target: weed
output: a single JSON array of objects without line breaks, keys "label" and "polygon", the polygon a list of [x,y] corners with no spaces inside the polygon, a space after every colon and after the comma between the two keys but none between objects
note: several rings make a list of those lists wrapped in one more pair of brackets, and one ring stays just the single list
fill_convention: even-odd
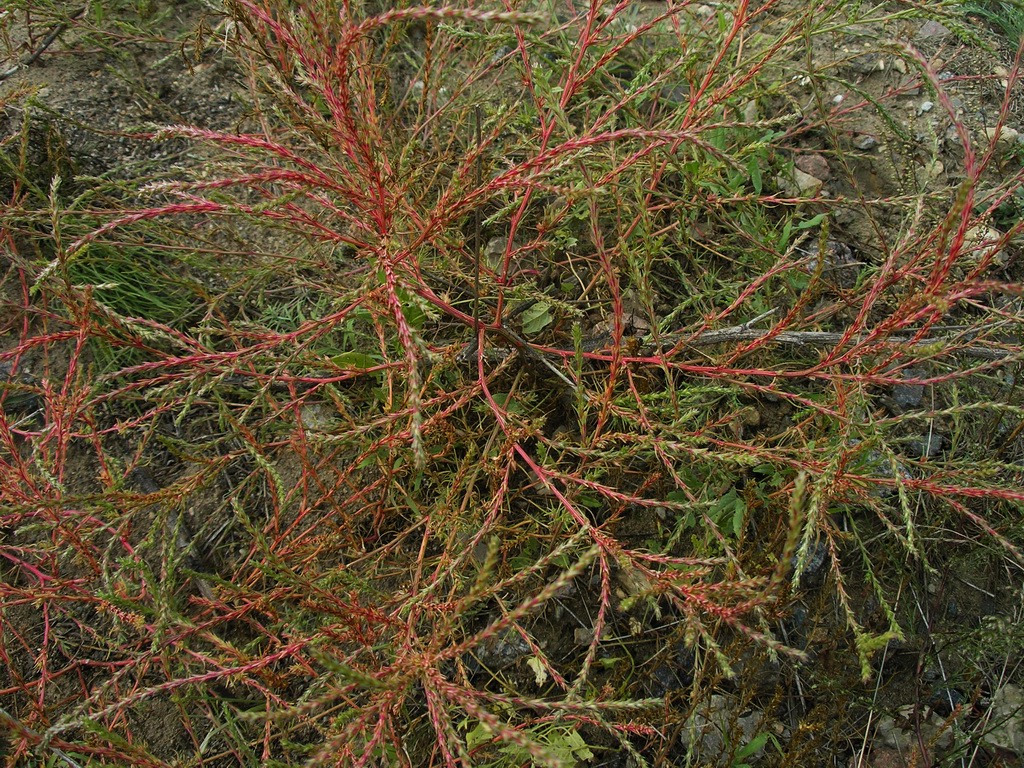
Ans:
[{"label": "weed", "polygon": [[993,27],[1012,45],[1017,45],[1024,36],[1024,5],[1017,0],[986,0],[982,2],[965,3],[961,7],[963,12],[981,19]]},{"label": "weed", "polygon": [[[991,181],[993,155],[977,153],[933,65],[911,49],[897,53],[948,116],[963,150],[963,177],[953,189],[873,200],[850,184],[859,171],[844,160],[852,119],[868,115],[879,133],[897,121],[883,100],[842,107],[829,95],[841,64],[801,70],[801,51],[832,32],[843,2],[814,12],[772,0],[706,15],[697,4],[492,7],[475,3],[381,8],[332,0],[231,0],[221,32],[252,83],[253,113],[245,131],[169,126],[137,138],[202,145],[210,162],[185,179],[146,178],[127,196],[121,183],[63,200],[59,182],[30,184],[24,154],[12,153],[5,247],[15,255],[4,289],[17,318],[0,359],[43,404],[34,420],[2,420],[3,470],[3,691],[14,703],[13,758],[71,755],[100,764],[166,765],[176,754],[206,765],[571,765],[617,749],[637,762],[674,760],[688,716],[674,712],[671,730],[650,724],[666,705],[636,672],[675,664],[663,680],[692,680],[692,715],[709,688],[750,669],[750,644],[778,664],[807,656],[771,630],[809,571],[825,570],[834,594],[835,636],[852,635],[851,678],[872,676],[878,657],[906,635],[890,561],[932,568],[930,542],[942,528],[970,531],[1020,560],[1016,370],[1020,363],[1018,285],[996,270],[993,245],[968,234],[990,220],[1010,226],[994,243],[1007,246],[1018,228],[1005,209],[1020,195],[1021,175]],[[804,144],[825,135],[822,157],[837,170],[837,200],[806,184]],[[836,241],[848,206],[866,217],[858,258]],[[736,766],[753,759],[769,738],[762,732],[728,748]],[[158,744],[145,722],[174,719],[173,744]],[[1005,450],[992,459],[983,421],[990,420]]]}]

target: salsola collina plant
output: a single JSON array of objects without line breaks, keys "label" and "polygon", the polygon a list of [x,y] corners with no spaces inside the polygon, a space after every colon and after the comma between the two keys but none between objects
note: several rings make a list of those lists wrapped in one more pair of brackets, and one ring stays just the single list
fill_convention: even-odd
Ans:
[{"label": "salsola collina plant", "polygon": [[[1017,361],[1014,313],[1001,301],[1017,289],[990,277],[992,262],[1021,227],[978,239],[979,227],[1020,188],[1018,176],[985,191],[992,154],[975,154],[973,137],[959,125],[966,173],[952,196],[903,200],[827,199],[788,188],[789,150],[824,125],[841,137],[845,112],[786,108],[792,55],[833,18],[768,2],[710,15],[688,1],[648,10],[626,2],[571,8],[458,5],[377,9],[346,3],[233,0],[225,29],[253,88],[252,118],[238,133],[169,126],[149,138],[192,140],[210,156],[201,175],[148,185],[149,205],[115,212],[83,233],[83,216],[62,221],[54,190],[54,224],[79,230],[56,240],[51,262],[23,280],[26,314],[34,291],[55,304],[26,325],[10,360],[44,352],[46,376],[16,384],[46,404],[35,417],[3,425],[6,525],[23,542],[3,549],[17,576],[4,586],[6,611],[36,611],[43,636],[4,635],[11,687],[23,695],[13,751],[167,766],[175,749],[204,764],[472,765],[488,759],[565,765],[594,748],[628,751],[640,765],[664,740],[648,712],[663,705],[623,674],[610,647],[678,642],[727,673],[726,636],[749,639],[777,654],[799,656],[770,632],[778,604],[816,549],[824,549],[866,673],[872,652],[901,632],[894,612],[880,632],[863,628],[845,590],[844,560],[872,556],[860,531],[877,527],[917,557],[927,528],[948,517],[979,528],[1018,554],[978,499],[1011,509],[1022,500],[1007,459],[908,460],[900,444],[914,419],[960,425],[972,411],[1019,416],[1020,408],[1000,401],[998,375]],[[171,229],[188,247],[166,247],[167,270],[186,269],[207,281],[188,319],[176,324],[106,300],[81,267],[101,247],[170,241]],[[904,216],[898,237],[882,241],[847,280],[832,259],[831,212],[845,202],[872,217]],[[939,399],[914,413],[881,414],[875,394],[896,383],[932,387]],[[172,712],[180,742],[163,753],[143,737],[131,713]],[[136,354],[95,371],[93,340]],[[906,50],[905,58],[954,114],[927,61]],[[582,742],[545,738],[554,724],[587,734]],[[757,409],[768,402],[785,426],[760,428]],[[156,461],[180,468],[162,483],[152,477]],[[68,473],[77,461],[93,479],[85,485]]]}]

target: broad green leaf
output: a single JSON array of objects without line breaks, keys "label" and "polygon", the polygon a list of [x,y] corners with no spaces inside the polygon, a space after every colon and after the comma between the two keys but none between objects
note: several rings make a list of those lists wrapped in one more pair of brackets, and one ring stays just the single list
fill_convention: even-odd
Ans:
[{"label": "broad green leaf", "polygon": [[522,327],[523,332],[527,334],[534,334],[541,331],[553,322],[554,318],[550,311],[550,306],[547,302],[539,301],[526,309],[521,315]]}]

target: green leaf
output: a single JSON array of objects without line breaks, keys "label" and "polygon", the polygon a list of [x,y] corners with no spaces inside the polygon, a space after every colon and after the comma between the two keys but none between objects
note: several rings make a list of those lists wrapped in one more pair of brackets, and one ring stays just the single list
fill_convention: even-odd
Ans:
[{"label": "green leaf", "polygon": [[749,158],[747,162],[747,170],[755,193],[760,195],[762,191],[762,177],[757,155]]},{"label": "green leaf", "polygon": [[373,356],[355,351],[346,351],[328,358],[330,362],[340,368],[347,369],[366,369],[374,367],[380,364],[380,361]]},{"label": "green leaf", "polygon": [[510,393],[502,393],[498,392],[493,394],[493,400],[498,406],[507,410],[508,412],[522,415],[526,413],[524,407],[516,400],[510,397]]},{"label": "green leaf", "polygon": [[820,225],[827,215],[826,213],[820,213],[810,219],[801,222],[796,225],[796,228],[800,230],[804,230]]},{"label": "green leaf", "polygon": [[733,518],[733,531],[738,539],[742,532],[744,526],[746,514],[746,504],[742,497],[737,497],[734,507]]},{"label": "green leaf", "polygon": [[541,331],[553,322],[554,318],[550,311],[550,306],[547,302],[539,301],[526,309],[521,315],[522,327],[522,331],[527,334],[534,334]]},{"label": "green leaf", "polygon": [[738,764],[739,761],[754,755],[762,749],[768,740],[768,732],[763,732],[758,734],[739,750],[736,754],[735,759],[733,764],[734,768],[741,768],[742,764]]}]

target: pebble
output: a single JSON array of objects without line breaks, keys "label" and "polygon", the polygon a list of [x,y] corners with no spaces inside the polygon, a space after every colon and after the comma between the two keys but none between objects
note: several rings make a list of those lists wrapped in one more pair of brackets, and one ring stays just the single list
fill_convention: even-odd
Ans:
[{"label": "pebble", "polygon": [[886,62],[880,53],[870,52],[855,57],[847,62],[847,67],[856,73],[865,75],[886,69]]},{"label": "pebble", "polygon": [[864,151],[869,151],[878,146],[878,141],[874,136],[863,134],[853,138],[853,145],[856,149]]},{"label": "pebble", "polygon": [[0,392],[4,393],[2,404],[3,413],[27,414],[43,408],[43,400],[36,392],[31,389],[36,383],[34,377],[21,371],[16,371],[9,362],[2,362],[0,367]]},{"label": "pebble", "polygon": [[[829,547],[824,541],[817,541],[809,547],[804,558],[803,568],[799,572],[800,583],[802,587],[807,588],[818,586],[822,583],[827,572],[826,565],[829,558]],[[799,553],[791,559],[791,566],[795,571],[799,569],[800,563],[800,555]]]},{"label": "pebble", "polygon": [[1009,146],[1017,143],[1020,133],[1015,129],[1005,125],[998,129],[994,127],[985,128],[985,134],[987,141],[991,144]]},{"label": "pebble", "polygon": [[794,171],[794,180],[796,188],[801,195],[813,195],[818,193],[823,186],[824,182],[823,180],[801,170],[797,168]]},{"label": "pebble", "polygon": [[985,733],[985,740],[993,745],[1019,754],[1024,752],[1024,719],[1020,716],[1024,708],[1024,691],[1018,685],[1008,684],[993,693],[989,714],[989,722],[995,726]]},{"label": "pebble", "polygon": [[989,264],[998,267],[1004,267],[1007,263],[1007,256],[1005,250],[997,246],[1003,239],[1003,234],[993,228],[983,225],[977,225],[968,230],[964,238],[966,260],[975,266],[985,258]]},{"label": "pebble", "polygon": [[934,107],[933,102],[929,101],[924,101],[919,105],[918,110],[918,115],[925,114],[931,112]]},{"label": "pebble", "polygon": [[687,683],[679,678],[676,672],[667,664],[659,664],[653,671],[647,686],[650,695],[654,697],[661,697],[671,692],[683,689],[687,687]]},{"label": "pebble", "polygon": [[794,166],[801,171],[821,181],[827,181],[831,176],[831,171],[827,161],[822,155],[815,153],[808,153],[797,156],[794,162]]},{"label": "pebble", "polygon": [[480,671],[480,668],[486,668],[493,672],[505,669],[513,665],[522,658],[531,654],[531,648],[524,638],[514,629],[509,628],[497,636],[491,638],[483,643],[476,649],[475,658],[471,657],[467,660],[467,666],[473,672]]},{"label": "pebble", "polygon": [[930,700],[929,704],[940,717],[949,717],[957,707],[962,707],[968,703],[966,697],[960,692],[955,689],[948,688],[937,690]]},{"label": "pebble", "polygon": [[[822,275],[831,285],[844,289],[848,289],[856,286],[863,264],[855,256],[850,246],[845,243],[830,238],[826,243],[824,255],[825,263],[822,269]],[[810,257],[806,269],[813,274],[818,270],[818,251],[805,251]]]},{"label": "pebble", "polygon": [[916,170],[916,176],[919,183],[922,187],[928,187],[943,174],[945,168],[943,163],[936,159],[932,159]]},{"label": "pebble", "polygon": [[[919,407],[923,400],[925,392],[925,385],[917,383],[900,383],[892,386],[890,395],[893,401],[902,409],[907,410]],[[907,369],[904,373],[904,378],[917,378],[923,374],[915,370]]]},{"label": "pebble", "polygon": [[950,35],[950,30],[942,24],[933,20],[927,20],[919,29],[916,36],[917,40],[940,40]]},{"label": "pebble", "polygon": [[923,458],[934,458],[941,453],[945,445],[946,440],[943,435],[931,432],[911,439],[907,444],[908,455]]}]

